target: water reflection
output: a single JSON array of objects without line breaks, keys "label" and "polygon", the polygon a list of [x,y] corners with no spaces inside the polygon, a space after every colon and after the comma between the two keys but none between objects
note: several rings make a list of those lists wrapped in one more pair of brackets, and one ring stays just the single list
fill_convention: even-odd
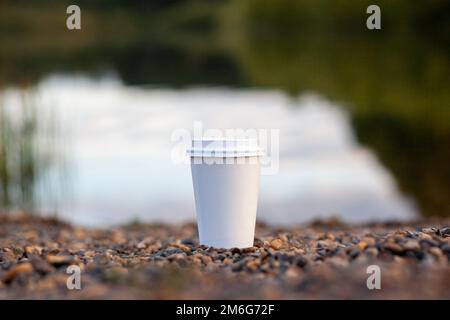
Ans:
[{"label": "water reflection", "polygon": [[[300,218],[331,211],[357,217],[376,216],[403,216],[415,210],[397,194],[396,182],[402,193],[413,198],[423,216],[449,216],[450,163],[450,116],[448,83],[450,83],[449,19],[443,13],[449,10],[446,0],[412,4],[407,0],[380,0],[378,4],[383,8],[383,28],[375,33],[366,29],[362,18],[370,1],[355,1],[342,5],[324,0],[280,1],[243,0],[239,1],[200,1],[80,0],[79,4],[83,9],[83,28],[81,32],[68,32],[61,17],[70,1],[39,1],[5,0],[0,3],[0,87],[7,88],[39,84],[39,93],[44,100],[36,104],[39,115],[46,106],[54,104],[61,118],[53,124],[60,125],[75,141],[57,143],[69,147],[72,165],[74,192],[73,206],[64,205],[63,215],[77,214],[80,221],[105,220],[120,221],[131,216],[154,216],[148,212],[169,212],[180,218],[192,211],[189,184],[183,185],[185,171],[169,167],[144,147],[160,148],[163,155],[168,147],[165,137],[174,126],[189,126],[192,119],[208,118],[212,125],[242,126],[257,125],[282,128],[284,132],[283,167],[278,179],[267,180],[261,214],[288,221],[292,215]],[[36,190],[41,190],[34,181],[67,181],[53,169],[60,161],[51,156],[52,165],[32,164],[27,160],[20,171],[7,169],[5,158],[7,145],[19,146],[21,140],[35,146],[33,133],[29,139],[2,137],[2,198],[10,198],[14,188],[15,203],[36,201]],[[106,71],[115,74],[121,80],[93,81],[75,77],[81,73],[100,80]],[[8,151],[7,159],[32,159],[38,164],[37,154],[17,156],[19,151]],[[175,186],[169,181],[175,181],[179,189],[174,197],[166,199]],[[262,116],[254,104],[266,106],[267,116]],[[144,114],[150,127],[137,125]],[[326,98],[308,98],[308,92],[315,92]],[[316,199],[311,190],[320,189],[322,199]],[[68,77],[47,78],[58,72],[64,72]],[[134,85],[168,88],[164,90],[139,88]],[[21,101],[16,90],[12,90],[16,106]],[[6,120],[0,131],[9,136]],[[132,192],[120,189],[120,185],[128,187],[136,185]],[[53,187],[53,192],[42,192],[47,196],[65,188]],[[177,171],[179,175],[170,179],[163,176]],[[89,135],[83,131],[84,126],[93,128]],[[234,89],[205,89],[223,86]],[[157,178],[161,187],[155,188]]]},{"label": "water reflection", "polygon": [[206,128],[280,128],[280,174],[262,177],[259,217],[268,222],[285,224],[301,222],[315,218],[336,215],[353,222],[382,219],[402,219],[414,217],[416,213],[413,205],[399,193],[392,175],[380,164],[372,152],[357,143],[351,128],[349,115],[342,108],[312,93],[294,99],[279,91],[199,88],[182,90],[132,87],[123,86],[120,82],[110,78],[99,81],[84,78],[53,76],[40,83],[37,89],[45,104],[50,101],[58,107],[60,126],[70,133],[70,145],[66,147],[71,161],[71,201],[63,201],[60,211],[60,216],[76,223],[92,225],[123,223],[136,218],[145,221],[159,220],[176,222],[194,218],[194,206],[189,166],[171,163],[171,149],[173,145],[170,139],[172,131],[179,128],[191,129],[194,120],[202,120]]}]

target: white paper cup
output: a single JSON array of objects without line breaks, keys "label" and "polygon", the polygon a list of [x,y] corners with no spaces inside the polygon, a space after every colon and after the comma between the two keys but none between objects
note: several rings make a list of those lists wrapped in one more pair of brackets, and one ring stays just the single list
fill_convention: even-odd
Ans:
[{"label": "white paper cup", "polygon": [[196,207],[198,229],[200,243],[209,246],[221,248],[242,248],[253,247],[259,186],[260,166],[260,159],[263,154],[262,149],[258,147],[256,139],[204,139],[202,140],[194,140],[188,154],[191,158],[191,167]]}]

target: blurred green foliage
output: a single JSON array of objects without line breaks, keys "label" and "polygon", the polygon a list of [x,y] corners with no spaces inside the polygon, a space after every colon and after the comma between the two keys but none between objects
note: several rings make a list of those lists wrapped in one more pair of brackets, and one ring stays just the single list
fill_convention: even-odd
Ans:
[{"label": "blurred green foliage", "polygon": [[43,139],[43,135],[50,133],[48,125],[52,123],[43,119],[48,120],[42,115],[38,115],[33,94],[29,92],[22,92],[19,104],[12,107],[7,107],[4,102],[3,95],[0,93],[0,213],[15,210],[26,210],[27,213],[33,213],[37,206],[39,186],[43,178],[55,159],[55,154],[52,149],[47,140]]}]

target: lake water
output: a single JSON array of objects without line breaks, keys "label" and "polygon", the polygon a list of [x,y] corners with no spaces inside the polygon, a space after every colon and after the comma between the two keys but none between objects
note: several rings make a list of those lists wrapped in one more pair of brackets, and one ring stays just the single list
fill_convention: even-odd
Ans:
[{"label": "lake water", "polygon": [[[350,223],[376,220],[409,219],[419,216],[413,202],[400,193],[393,175],[380,162],[371,150],[358,144],[351,126],[350,115],[339,105],[324,98],[319,94],[312,92],[294,98],[276,90],[197,87],[184,89],[126,86],[112,76],[96,79],[80,76],[51,75],[38,83],[32,95],[38,100],[37,111],[41,114],[53,114],[59,129],[57,144],[64,162],[63,187],[48,188],[41,192],[40,210],[49,213],[57,211],[61,218],[80,225],[101,226],[125,223],[135,220],[150,222],[180,222],[195,219],[194,199],[189,165],[172,163],[171,155],[174,145],[170,135],[177,129],[192,130],[194,121],[202,121],[205,128],[234,128],[279,129],[280,142],[279,169],[277,174],[262,176],[258,216],[259,220],[282,225],[300,223],[314,219],[337,216]],[[4,105],[20,104],[21,90],[10,88],[3,91]],[[56,162],[48,170],[47,179],[55,179],[60,162]]]}]

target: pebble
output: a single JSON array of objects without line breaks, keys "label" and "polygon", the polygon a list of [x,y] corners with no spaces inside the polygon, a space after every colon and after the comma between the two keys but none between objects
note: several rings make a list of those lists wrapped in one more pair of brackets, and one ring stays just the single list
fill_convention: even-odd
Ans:
[{"label": "pebble", "polygon": [[231,253],[234,254],[240,254],[241,252],[242,251],[238,248],[234,248],[230,249]]},{"label": "pebble", "polygon": [[360,252],[360,250],[356,248],[353,248],[353,250],[352,248],[348,254],[350,258],[354,259],[359,256]]},{"label": "pebble", "polygon": [[242,249],[242,253],[253,253],[257,251],[258,249],[258,248],[254,246],[255,247],[250,247]]},{"label": "pebble", "polygon": [[280,250],[283,246],[283,241],[280,239],[275,239],[271,241],[270,244],[271,247],[276,250]]},{"label": "pebble", "polygon": [[285,271],[284,275],[286,279],[291,280],[298,279],[301,275],[301,273],[299,269],[294,267],[290,267]]},{"label": "pebble", "polygon": [[327,253],[326,249],[322,248],[318,250],[317,249],[317,254],[319,258],[324,257],[328,254]]},{"label": "pebble", "polygon": [[186,238],[188,239],[184,239],[180,242],[183,244],[189,246],[194,246],[195,244],[195,243],[192,239]]},{"label": "pebble", "polygon": [[52,272],[55,271],[55,268],[49,263],[38,255],[30,255],[30,262],[32,265],[34,270],[38,272],[39,273],[44,275]]},{"label": "pebble", "polygon": [[129,271],[127,268],[121,267],[112,267],[105,270],[104,275],[107,281],[117,281],[123,278],[128,275]]},{"label": "pebble", "polygon": [[299,255],[295,257],[293,261],[293,264],[301,268],[305,267],[308,263],[308,259],[307,259],[303,256]]},{"label": "pebble", "polygon": [[9,249],[10,248],[5,248],[2,250],[0,250],[0,266],[2,266],[4,268],[9,268],[9,266],[17,261],[16,255],[14,254],[13,250]]},{"label": "pebble", "polygon": [[32,272],[33,271],[33,267],[31,263],[27,262],[25,263],[21,263],[14,266],[4,275],[2,281],[5,283],[9,283],[12,281],[17,277],[22,274],[27,274]]},{"label": "pebble", "polygon": [[142,241],[140,242],[135,246],[139,249],[143,249],[147,247],[147,243],[144,241]]},{"label": "pebble", "polygon": [[89,250],[85,252],[84,251],[84,256],[87,257],[91,258],[95,256],[96,252],[95,254],[95,251]]},{"label": "pebble", "polygon": [[378,249],[374,247],[371,247],[367,249],[366,248],[365,253],[370,256],[375,257],[378,255]]},{"label": "pebble", "polygon": [[327,250],[330,251],[335,251],[337,248],[337,244],[335,241],[328,239],[324,240],[322,240],[318,241],[317,246],[318,248],[322,248]]},{"label": "pebble", "polygon": [[450,237],[450,229],[449,227],[445,227],[439,230],[439,235],[445,238],[448,237]]},{"label": "pebble", "polygon": [[68,265],[74,262],[74,257],[70,256],[58,255],[48,255],[47,258],[47,260],[51,265],[58,266]]},{"label": "pebble", "polygon": [[420,240],[420,242],[419,242],[421,246],[425,248],[430,247],[434,247],[439,246],[439,242],[432,239],[430,240]]},{"label": "pebble", "polygon": [[360,241],[357,245],[357,248],[362,251],[366,249],[368,247],[368,243],[365,241],[364,240]]},{"label": "pebble", "polygon": [[403,244],[403,248],[406,250],[413,251],[420,251],[421,248],[419,242],[416,240],[408,240]]},{"label": "pebble", "polygon": [[24,249],[24,251],[28,254],[36,254],[41,255],[42,253],[43,248],[39,246],[26,246]]},{"label": "pebble", "polygon": [[443,246],[442,244],[441,250],[447,254],[450,254],[450,244],[444,244]]},{"label": "pebble", "polygon": [[432,240],[433,238],[430,234],[424,233],[420,233],[419,235],[419,239],[424,240]]},{"label": "pebble", "polygon": [[203,263],[203,264],[208,265],[206,264],[212,263],[213,259],[209,256],[203,255],[202,254],[201,259]]},{"label": "pebble", "polygon": [[400,245],[394,242],[389,242],[384,245],[385,248],[393,252],[394,253],[399,254],[403,252],[404,250]]},{"label": "pebble", "polygon": [[422,228],[421,232],[425,233],[426,234],[435,234],[437,230],[436,228]]},{"label": "pebble", "polygon": [[443,255],[442,251],[441,249],[436,247],[433,247],[429,249],[429,252],[434,256],[438,258],[442,257]]},{"label": "pebble", "polygon": [[258,248],[264,247],[264,242],[261,240],[257,238],[254,240],[254,246]]},{"label": "pebble", "polygon": [[258,259],[254,259],[256,260],[251,260],[246,263],[246,266],[250,271],[255,272],[258,268],[260,265],[260,263]]}]

